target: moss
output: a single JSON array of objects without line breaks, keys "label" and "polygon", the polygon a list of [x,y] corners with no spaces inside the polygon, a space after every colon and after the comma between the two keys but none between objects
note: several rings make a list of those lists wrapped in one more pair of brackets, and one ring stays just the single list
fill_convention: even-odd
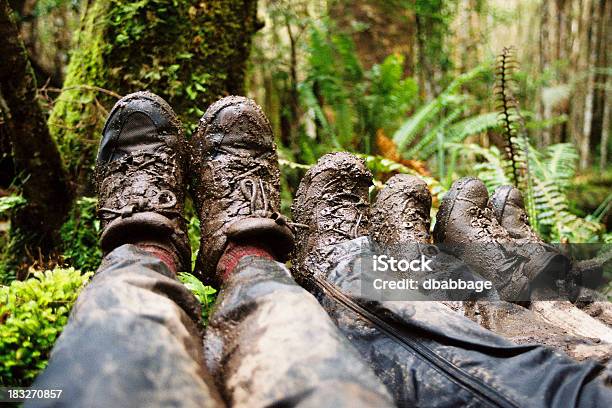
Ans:
[{"label": "moss", "polygon": [[82,274],[74,269],[63,269],[57,268],[51,271],[35,271],[32,278],[22,281],[13,281],[10,286],[0,286],[0,321],[2,325],[0,336],[0,386],[30,386],[38,373],[46,367],[50,352],[68,319],[70,310],[80,291],[89,280],[91,273]]},{"label": "moss", "polygon": [[76,204],[72,210],[68,219],[62,227],[60,232],[63,243],[63,260],[76,269],[92,271],[97,269],[102,258],[102,252],[98,244],[98,236],[100,229],[100,223],[96,215],[97,198],[83,197],[76,201]]},{"label": "moss", "polygon": [[142,89],[147,89],[160,95],[171,104],[185,124],[188,132],[194,129],[198,119],[210,103],[222,96],[243,92],[244,74],[252,36],[257,27],[255,0],[216,0],[200,1],[178,0],[143,0],[132,2],[123,0],[99,1],[90,2],[84,10],[80,28],[75,37],[75,46],[69,64],[64,88],[53,110],[49,123],[52,133],[58,142],[71,174],[81,186],[86,183],[91,172],[95,150],[101,129],[108,112],[117,99],[111,93],[122,95]]},{"label": "moss", "polygon": [[87,88],[86,85],[104,87],[106,82],[103,58],[104,41],[102,20],[107,12],[108,4],[102,1],[95,1],[93,5],[84,9],[80,29],[76,32],[74,40],[75,46],[70,58],[63,90],[56,102],[48,121],[50,132],[57,142],[69,172],[73,179],[78,180],[80,172],[88,173],[91,169],[91,159],[96,143],[94,135],[101,129],[105,115],[100,107],[109,105],[113,101],[108,96]]}]

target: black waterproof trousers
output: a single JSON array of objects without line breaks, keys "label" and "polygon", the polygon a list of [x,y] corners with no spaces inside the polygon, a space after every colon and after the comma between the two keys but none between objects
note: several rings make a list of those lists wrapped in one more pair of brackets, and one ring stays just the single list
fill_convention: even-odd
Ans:
[{"label": "black waterproof trousers", "polygon": [[353,293],[356,269],[348,267],[357,244],[338,249],[341,261],[324,279],[318,276],[314,291],[324,308],[307,292],[296,284],[284,266],[260,257],[244,257],[222,290],[202,343],[199,325],[200,306],[195,298],[171,274],[162,262],[133,246],[125,244],[108,255],[92,281],[80,295],[67,326],[54,347],[48,368],[40,375],[33,387],[64,390],[60,400],[32,401],[30,406],[121,407],[212,406],[312,406],[321,407],[448,406],[498,406],[527,407],[612,406],[609,371],[593,363],[578,363],[540,346],[516,346],[435,302],[365,302]]}]

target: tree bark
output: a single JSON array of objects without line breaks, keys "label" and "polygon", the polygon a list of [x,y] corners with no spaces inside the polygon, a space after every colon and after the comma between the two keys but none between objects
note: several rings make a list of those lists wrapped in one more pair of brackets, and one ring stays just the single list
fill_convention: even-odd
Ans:
[{"label": "tree bark", "polygon": [[28,263],[28,254],[48,256],[59,243],[58,231],[67,213],[71,200],[59,152],[48,130],[45,117],[36,99],[37,91],[35,77],[31,67],[12,12],[6,0],[0,0],[0,7],[0,67],[0,107],[3,112],[2,132],[10,142],[15,169],[25,177],[21,192],[28,203],[14,215],[11,224],[11,242],[9,251],[11,256],[19,265]]},{"label": "tree bark", "polygon": [[53,109],[49,122],[49,126],[67,162],[69,172],[79,187],[78,193],[92,193],[87,187],[102,126],[110,109],[117,99],[114,95],[123,95],[147,88],[167,100],[182,120],[188,132],[195,128],[199,118],[209,105],[217,99],[230,94],[242,94],[247,60],[249,54],[252,36],[259,27],[256,15],[257,0],[155,0],[135,2],[124,0],[89,0],[84,3],[81,25],[76,35],[63,89]]}]

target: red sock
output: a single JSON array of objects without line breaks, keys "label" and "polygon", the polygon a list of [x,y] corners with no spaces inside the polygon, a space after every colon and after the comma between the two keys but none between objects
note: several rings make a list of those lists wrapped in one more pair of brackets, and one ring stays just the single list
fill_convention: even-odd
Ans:
[{"label": "red sock", "polygon": [[224,252],[220,258],[217,267],[217,273],[223,282],[226,280],[242,258],[246,256],[256,256],[274,260],[274,257],[267,247],[258,245],[229,242]]},{"label": "red sock", "polygon": [[175,276],[177,272],[177,262],[176,255],[170,251],[166,249],[159,246],[147,244],[136,244],[137,247],[144,250],[148,252],[152,255],[160,259],[163,263],[167,265]]}]

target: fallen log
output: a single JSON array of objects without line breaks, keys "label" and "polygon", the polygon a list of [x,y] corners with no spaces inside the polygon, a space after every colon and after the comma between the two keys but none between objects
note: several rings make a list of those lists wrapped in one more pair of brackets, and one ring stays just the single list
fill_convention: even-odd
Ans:
[{"label": "fallen log", "polygon": [[531,303],[531,309],[548,322],[565,330],[570,334],[592,338],[596,338],[608,343],[612,343],[612,330],[606,325],[578,308],[568,301],[539,301]]},{"label": "fallen log", "polygon": [[[499,301],[493,302],[479,301],[477,302],[444,302],[448,307],[478,323],[483,327],[518,344],[542,344],[564,353],[578,361],[592,359],[601,363],[606,363],[612,359],[612,343],[609,339],[612,334],[612,330],[570,304],[578,313],[573,310],[567,313],[573,317],[572,323],[566,324],[560,319],[551,320],[545,317],[556,310],[552,302],[533,302],[536,306],[537,310],[530,310],[518,305],[507,302]],[[590,328],[597,327],[592,330],[588,329],[576,330],[575,326],[581,322]],[[568,310],[567,305],[563,305],[564,310]],[[545,311],[544,316],[538,309]],[[605,327],[604,331],[598,324]],[[549,305],[539,305],[545,303]]]}]

